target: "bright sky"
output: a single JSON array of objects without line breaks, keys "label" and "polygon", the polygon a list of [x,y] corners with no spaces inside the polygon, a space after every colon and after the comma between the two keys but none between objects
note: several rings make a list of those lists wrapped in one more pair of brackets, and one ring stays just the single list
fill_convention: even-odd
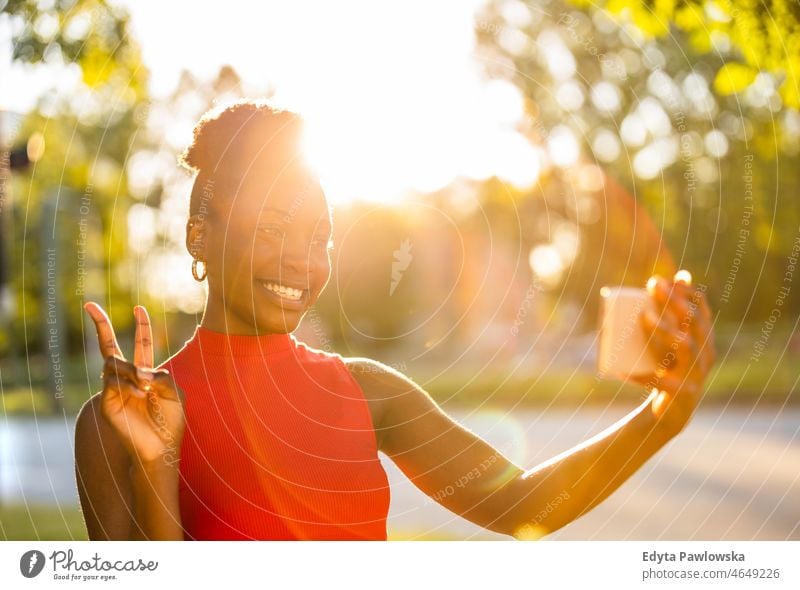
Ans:
[{"label": "bright sky", "polygon": [[[522,100],[515,88],[505,81],[485,81],[473,56],[475,11],[485,0],[409,0],[399,3],[310,0],[254,2],[231,0],[224,2],[139,2],[118,0],[129,8],[135,33],[152,74],[152,93],[162,97],[174,88],[182,68],[209,80],[224,63],[232,65],[251,89],[277,88],[276,100],[304,114],[312,131],[310,154],[322,173],[328,197],[335,203],[356,197],[381,201],[396,201],[407,189],[436,190],[459,176],[484,179],[493,173],[522,187],[537,181],[544,154],[530,145],[512,129],[522,113]],[[48,82],[28,77],[24,92],[0,98],[5,106],[18,109]],[[0,55],[0,72],[9,70],[4,55]]]}]

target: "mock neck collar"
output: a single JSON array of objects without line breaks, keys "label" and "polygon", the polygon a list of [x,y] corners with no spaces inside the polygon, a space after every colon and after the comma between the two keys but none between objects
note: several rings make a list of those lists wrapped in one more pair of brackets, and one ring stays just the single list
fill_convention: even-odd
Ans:
[{"label": "mock neck collar", "polygon": [[270,333],[258,335],[240,335],[214,331],[198,324],[192,337],[186,345],[197,347],[202,354],[210,354],[236,357],[249,356],[264,356],[288,351],[294,348],[297,344],[295,337],[290,333]]}]

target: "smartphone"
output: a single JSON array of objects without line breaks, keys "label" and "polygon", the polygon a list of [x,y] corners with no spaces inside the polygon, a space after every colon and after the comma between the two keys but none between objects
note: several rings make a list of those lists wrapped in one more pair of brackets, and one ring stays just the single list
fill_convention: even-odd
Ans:
[{"label": "smartphone", "polygon": [[600,289],[599,335],[597,361],[597,370],[600,376],[626,380],[631,377],[647,377],[655,374],[658,364],[649,349],[647,339],[640,317],[647,307],[657,312],[654,301],[646,289],[623,286],[605,286]]}]

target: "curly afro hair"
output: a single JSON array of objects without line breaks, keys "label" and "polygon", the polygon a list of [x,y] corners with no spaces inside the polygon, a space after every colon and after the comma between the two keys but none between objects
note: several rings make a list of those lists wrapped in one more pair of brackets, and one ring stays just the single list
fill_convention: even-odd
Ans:
[{"label": "curly afro hair", "polygon": [[280,165],[298,156],[303,126],[303,119],[295,112],[277,107],[265,100],[243,99],[221,108],[214,108],[204,114],[194,128],[192,142],[178,158],[179,164],[193,173],[197,173],[190,201],[190,216],[198,214],[213,182],[218,179],[239,179],[250,171],[274,170],[276,165]]}]

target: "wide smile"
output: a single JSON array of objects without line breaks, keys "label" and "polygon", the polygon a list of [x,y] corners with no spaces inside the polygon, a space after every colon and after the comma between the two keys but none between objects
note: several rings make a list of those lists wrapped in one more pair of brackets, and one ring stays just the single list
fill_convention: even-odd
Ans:
[{"label": "wide smile", "polygon": [[272,301],[286,309],[302,309],[306,306],[309,295],[309,289],[305,289],[295,288],[291,286],[281,284],[275,281],[261,280],[255,280],[259,286]]}]

